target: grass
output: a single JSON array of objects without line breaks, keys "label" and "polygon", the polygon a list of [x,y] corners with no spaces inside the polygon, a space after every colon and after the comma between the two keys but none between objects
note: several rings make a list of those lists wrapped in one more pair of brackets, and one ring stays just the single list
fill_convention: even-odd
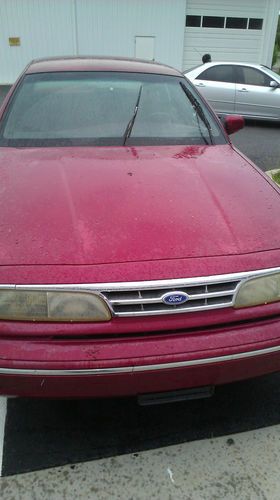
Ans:
[{"label": "grass", "polygon": [[272,176],[273,181],[280,185],[280,170],[276,171],[278,172],[274,172],[273,171]]},{"label": "grass", "polygon": [[273,181],[279,185],[280,185],[280,169],[276,169],[272,170],[266,171],[266,173]]}]

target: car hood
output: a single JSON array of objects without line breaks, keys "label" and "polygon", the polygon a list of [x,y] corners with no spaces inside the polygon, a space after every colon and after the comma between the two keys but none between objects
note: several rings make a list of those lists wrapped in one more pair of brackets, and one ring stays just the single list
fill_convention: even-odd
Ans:
[{"label": "car hood", "polygon": [[280,220],[279,216],[280,202],[279,194],[268,181],[229,145],[217,146],[201,146],[85,148],[52,148],[22,149],[2,148],[0,154],[0,191],[1,201],[0,224],[0,265],[82,265],[190,258],[243,254],[279,248]]}]

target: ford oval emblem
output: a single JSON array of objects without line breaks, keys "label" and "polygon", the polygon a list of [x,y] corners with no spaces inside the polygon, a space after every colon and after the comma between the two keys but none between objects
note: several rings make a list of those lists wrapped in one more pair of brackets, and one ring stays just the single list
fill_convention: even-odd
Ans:
[{"label": "ford oval emblem", "polygon": [[185,292],[175,291],[171,292],[169,292],[163,295],[161,300],[167,305],[173,306],[175,305],[179,305],[183,304],[188,301],[189,297]]}]

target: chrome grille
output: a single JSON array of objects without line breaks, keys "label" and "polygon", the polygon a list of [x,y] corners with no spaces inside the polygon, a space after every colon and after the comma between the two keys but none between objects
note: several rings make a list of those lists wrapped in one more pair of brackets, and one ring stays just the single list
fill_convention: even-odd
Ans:
[{"label": "chrome grille", "polygon": [[[102,290],[102,294],[106,299],[110,306],[116,316],[134,316],[149,315],[172,314],[182,312],[189,312],[228,307],[232,305],[235,292],[240,280],[235,281],[221,282],[220,283],[212,282],[194,285],[188,285],[187,281],[183,285],[172,287],[165,286],[153,288],[151,287],[134,289],[108,290],[109,291]],[[177,292],[185,292],[188,296],[188,301],[182,304],[176,305],[166,305],[162,300],[163,295],[172,291]]]},{"label": "chrome grille", "polygon": [[[137,316],[160,315],[208,310],[229,307],[233,306],[237,290],[242,282],[254,278],[267,276],[276,273],[280,273],[280,267],[243,272],[182,279],[171,279],[152,281],[126,282],[102,283],[31,285],[0,284],[0,289],[34,290],[61,291],[83,291],[95,293],[104,298],[111,310],[113,315],[122,317]],[[166,305],[162,300],[163,295],[170,292],[185,292],[188,296],[188,301],[180,305]]]}]

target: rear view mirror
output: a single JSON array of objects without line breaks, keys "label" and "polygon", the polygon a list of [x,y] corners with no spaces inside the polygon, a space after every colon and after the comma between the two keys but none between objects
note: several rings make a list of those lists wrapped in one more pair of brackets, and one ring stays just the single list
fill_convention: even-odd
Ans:
[{"label": "rear view mirror", "polygon": [[245,124],[244,119],[241,115],[229,115],[225,117],[223,124],[226,131],[229,135],[234,133],[240,130],[244,127]]},{"label": "rear view mirror", "polygon": [[279,83],[274,80],[270,81],[270,87],[274,89],[278,88],[280,85]]}]

